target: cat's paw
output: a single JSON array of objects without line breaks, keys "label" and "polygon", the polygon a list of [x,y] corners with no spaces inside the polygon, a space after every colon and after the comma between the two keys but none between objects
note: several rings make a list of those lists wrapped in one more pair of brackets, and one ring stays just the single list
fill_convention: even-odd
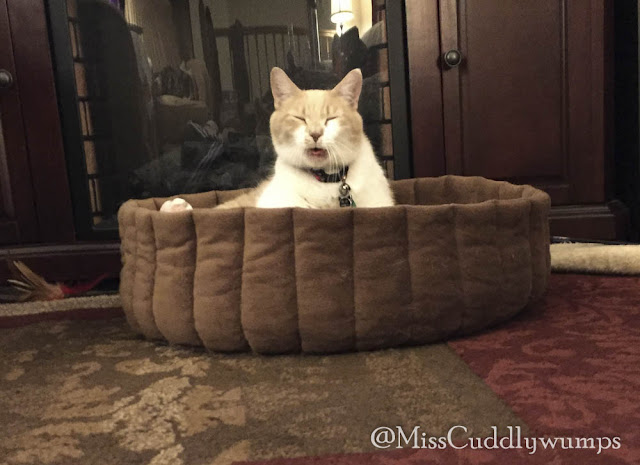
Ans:
[{"label": "cat's paw", "polygon": [[194,208],[187,202],[181,198],[174,198],[176,199],[169,200],[164,202],[160,209],[161,212],[169,212],[171,213],[191,210]]}]

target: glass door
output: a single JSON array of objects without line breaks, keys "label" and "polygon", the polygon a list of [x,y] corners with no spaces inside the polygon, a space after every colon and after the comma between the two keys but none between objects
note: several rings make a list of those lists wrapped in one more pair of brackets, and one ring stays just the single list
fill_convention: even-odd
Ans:
[{"label": "glass door", "polygon": [[385,0],[71,0],[50,0],[50,16],[62,116],[78,234],[83,238],[114,237],[117,233],[117,209],[127,199],[253,187],[270,174],[275,157],[269,134],[269,118],[274,106],[269,84],[269,72],[275,65],[283,69],[300,88],[332,88],[350,69],[361,68],[364,79],[359,109],[364,121],[364,128],[389,179],[410,177],[404,65],[403,17],[400,5],[387,8]]}]

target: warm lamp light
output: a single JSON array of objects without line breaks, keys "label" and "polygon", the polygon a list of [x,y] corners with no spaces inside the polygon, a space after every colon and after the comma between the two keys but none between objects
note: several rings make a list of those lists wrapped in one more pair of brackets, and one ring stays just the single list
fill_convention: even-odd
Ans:
[{"label": "warm lamp light", "polygon": [[354,17],[353,11],[352,0],[331,0],[331,16],[330,18],[332,22],[339,25],[352,20]]}]

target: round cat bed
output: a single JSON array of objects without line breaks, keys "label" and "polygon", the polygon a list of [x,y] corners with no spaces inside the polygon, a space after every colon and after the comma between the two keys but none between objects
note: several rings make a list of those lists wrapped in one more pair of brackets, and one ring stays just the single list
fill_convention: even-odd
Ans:
[{"label": "round cat bed", "polygon": [[550,268],[548,219],[549,195],[530,186],[519,186],[477,177],[443,177],[394,181],[392,185],[398,205],[384,208],[286,209],[211,209],[245,191],[221,191],[181,196],[195,207],[191,212],[167,213],[157,211],[166,199],[129,200],[118,211],[123,259],[120,294],[127,319],[133,329],[151,339],[165,339],[173,344],[202,345],[214,351],[254,351],[260,353],[328,353],[430,343],[473,332],[509,319],[545,292]]}]

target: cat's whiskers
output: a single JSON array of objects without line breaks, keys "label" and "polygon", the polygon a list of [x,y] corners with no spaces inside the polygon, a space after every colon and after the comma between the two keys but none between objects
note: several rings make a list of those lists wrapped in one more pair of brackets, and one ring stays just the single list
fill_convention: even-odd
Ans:
[{"label": "cat's whiskers", "polygon": [[[336,161],[336,166],[335,164],[336,171],[344,170],[346,166],[344,161],[344,157],[340,156],[340,151],[336,149],[340,148],[340,144],[335,141],[330,142],[332,143],[326,144],[327,152],[333,156]],[[350,150],[345,144],[343,150]]]},{"label": "cat's whiskers", "polygon": [[333,140],[327,145],[331,145],[333,149],[339,149],[340,152],[349,153],[349,154],[353,153],[354,149],[353,147],[343,142],[341,142],[337,140]]},{"label": "cat's whiskers", "polygon": [[333,162],[332,171],[335,172],[340,171],[341,167],[340,166],[341,164],[344,168],[344,163],[342,163],[342,157],[339,156],[338,153],[331,149],[330,153],[334,163]]},{"label": "cat's whiskers", "polygon": [[332,163],[331,164],[331,172],[338,172],[339,170],[339,164],[341,160],[339,156],[332,150],[328,150],[326,151],[330,154]]},{"label": "cat's whiskers", "polygon": [[335,146],[335,147],[345,151],[351,153],[355,150],[353,146],[337,140],[333,140],[330,144]]},{"label": "cat's whiskers", "polygon": [[292,155],[291,165],[296,167],[300,167],[301,168],[306,166],[305,151],[301,152],[299,150],[295,150],[293,157]]}]

